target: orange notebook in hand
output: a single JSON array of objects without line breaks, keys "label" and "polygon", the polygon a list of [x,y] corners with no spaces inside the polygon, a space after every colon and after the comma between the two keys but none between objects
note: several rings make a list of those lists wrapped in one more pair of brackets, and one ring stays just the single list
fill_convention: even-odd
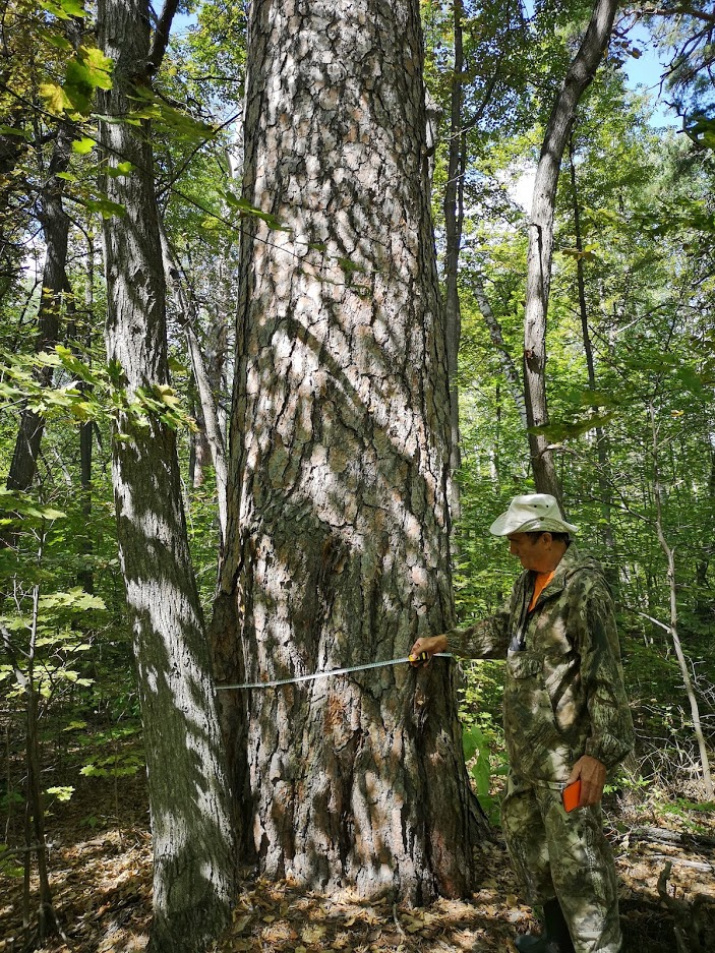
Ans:
[{"label": "orange notebook in hand", "polygon": [[581,796],[581,781],[579,779],[574,782],[563,789],[562,794],[562,799],[565,811],[569,813],[578,807]]}]

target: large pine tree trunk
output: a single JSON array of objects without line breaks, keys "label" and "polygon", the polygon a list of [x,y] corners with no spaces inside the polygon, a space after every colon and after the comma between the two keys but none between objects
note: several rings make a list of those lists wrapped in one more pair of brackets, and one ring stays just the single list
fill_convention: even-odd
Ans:
[{"label": "large pine tree trunk", "polygon": [[[283,677],[405,655],[417,635],[440,632],[453,623],[447,497],[450,422],[447,362],[429,214],[419,7],[416,0],[313,0],[268,0],[253,6],[250,33],[244,190],[246,200],[279,218],[290,231],[272,231],[255,217],[244,224],[234,410],[231,432],[228,547],[214,624],[221,681]],[[453,663],[439,658],[418,674],[404,665],[275,689],[221,693],[235,772],[247,752],[251,784],[243,805],[262,871],[269,876],[290,874],[307,886],[327,889],[350,883],[366,896],[391,891],[416,901],[469,892],[482,823],[466,777],[455,700]]]},{"label": "large pine tree trunk", "polygon": [[[121,559],[132,626],[145,736],[154,857],[154,914],[152,946],[155,951],[196,951],[226,923],[231,900],[233,861],[229,801],[205,630],[187,543],[175,433],[154,414],[143,428],[131,414],[124,414],[113,444],[113,475]],[[100,125],[107,163],[132,162],[132,175],[107,179],[109,199],[125,206],[126,214],[107,219],[104,230],[108,315],[106,334],[108,359],[120,365],[129,397],[168,383],[164,278],[148,128],[111,120]],[[105,53],[114,60],[113,87],[101,111],[112,118],[127,115],[135,85],[145,81],[149,49],[149,8],[147,0],[101,0],[99,7],[99,38]]]}]

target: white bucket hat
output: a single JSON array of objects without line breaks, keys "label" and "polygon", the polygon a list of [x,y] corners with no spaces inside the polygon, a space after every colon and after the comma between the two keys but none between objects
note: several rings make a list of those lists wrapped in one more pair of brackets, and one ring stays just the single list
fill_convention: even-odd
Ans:
[{"label": "white bucket hat", "polygon": [[509,508],[496,519],[490,528],[492,535],[503,536],[515,533],[523,533],[539,531],[565,533],[578,533],[578,527],[566,522],[562,516],[558,502],[551,494],[537,494],[515,496],[509,504]]}]

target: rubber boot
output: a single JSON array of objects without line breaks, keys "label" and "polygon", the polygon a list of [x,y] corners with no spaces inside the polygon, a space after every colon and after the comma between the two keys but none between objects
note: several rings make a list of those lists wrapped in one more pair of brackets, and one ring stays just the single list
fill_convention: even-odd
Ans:
[{"label": "rubber boot", "polygon": [[574,949],[563,913],[557,899],[551,899],[544,904],[544,931],[542,935],[526,934],[516,938],[515,944],[519,953],[574,953]]}]

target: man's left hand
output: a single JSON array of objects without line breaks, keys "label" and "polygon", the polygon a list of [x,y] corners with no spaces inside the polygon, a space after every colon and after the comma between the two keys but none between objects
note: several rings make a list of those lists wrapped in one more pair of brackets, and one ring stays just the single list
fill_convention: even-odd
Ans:
[{"label": "man's left hand", "polygon": [[598,804],[601,800],[606,779],[607,771],[606,766],[598,760],[588,755],[583,755],[574,765],[568,781],[568,785],[579,779],[581,780],[581,796],[578,807],[586,807]]}]

